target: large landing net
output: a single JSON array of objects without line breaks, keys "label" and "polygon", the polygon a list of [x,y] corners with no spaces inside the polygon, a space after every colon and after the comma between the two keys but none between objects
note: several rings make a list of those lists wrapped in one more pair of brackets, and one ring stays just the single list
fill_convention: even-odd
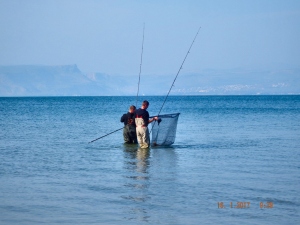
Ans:
[{"label": "large landing net", "polygon": [[160,145],[167,146],[172,145],[175,141],[176,133],[178,118],[180,113],[176,113],[172,114],[158,115],[158,121],[152,123],[152,139],[151,144],[155,146],[156,145]]}]

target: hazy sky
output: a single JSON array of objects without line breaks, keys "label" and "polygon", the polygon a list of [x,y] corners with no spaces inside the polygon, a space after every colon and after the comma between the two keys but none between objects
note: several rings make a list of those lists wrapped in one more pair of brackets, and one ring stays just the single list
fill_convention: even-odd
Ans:
[{"label": "hazy sky", "polygon": [[80,70],[84,72],[100,72],[108,74],[139,74],[139,69],[142,39],[143,23],[145,23],[145,36],[142,74],[172,74],[176,73],[199,27],[202,27],[195,43],[183,69],[185,73],[196,73],[204,69],[219,69],[269,67],[283,65],[292,67],[300,65],[300,0],[214,0],[210,1],[192,0],[172,1],[150,0],[50,0],[0,0],[0,65],[22,65],[27,64],[52,65],[77,64]]}]

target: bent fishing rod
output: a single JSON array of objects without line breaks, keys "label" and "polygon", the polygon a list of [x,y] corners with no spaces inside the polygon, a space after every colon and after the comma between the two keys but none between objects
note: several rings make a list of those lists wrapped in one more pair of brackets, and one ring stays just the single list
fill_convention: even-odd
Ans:
[{"label": "bent fishing rod", "polygon": [[[158,114],[156,115],[159,116],[168,97],[171,91],[174,86],[174,84],[181,70],[183,65],[185,62],[188,55],[189,54],[192,47],[196,39],[201,28],[200,26],[189,48],[179,69],[168,92],[160,109]],[[150,133],[151,133],[154,126],[156,122],[156,120],[155,120],[151,130]]]}]

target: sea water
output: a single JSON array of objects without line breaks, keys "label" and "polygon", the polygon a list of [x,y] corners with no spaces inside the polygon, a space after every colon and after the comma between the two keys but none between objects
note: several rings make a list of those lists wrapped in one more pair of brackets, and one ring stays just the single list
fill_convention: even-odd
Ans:
[{"label": "sea water", "polygon": [[300,224],[300,96],[170,96],[163,108],[162,113],[180,113],[175,143],[170,147],[155,147],[148,149],[139,149],[137,145],[123,145],[122,130],[118,131],[92,143],[88,143],[99,137],[121,128],[120,117],[127,112],[129,106],[146,99],[151,103],[148,109],[150,115],[157,115],[165,97],[154,96],[150,97],[143,96],[137,101],[135,97],[42,97],[0,98],[0,224],[173,224]]}]

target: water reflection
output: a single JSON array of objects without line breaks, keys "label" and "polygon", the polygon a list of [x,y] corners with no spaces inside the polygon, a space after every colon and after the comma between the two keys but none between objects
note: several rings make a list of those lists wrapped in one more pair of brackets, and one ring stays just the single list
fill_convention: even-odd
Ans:
[{"label": "water reflection", "polygon": [[149,191],[149,180],[150,178],[148,170],[150,163],[150,149],[144,149],[140,148],[136,145],[132,145],[124,144],[124,169],[126,170],[125,181],[126,195],[121,197],[129,202],[130,208],[127,208],[125,213],[127,220],[136,220],[141,221],[148,222],[149,216],[147,210],[147,202],[150,198]]},{"label": "water reflection", "polygon": [[137,172],[147,174],[147,170],[149,166],[149,159],[148,161],[150,154],[150,149],[147,148],[147,149],[138,148],[136,156],[137,160],[137,166],[136,170]]},{"label": "water reflection", "polygon": [[[138,222],[138,224],[149,223],[154,224],[161,219],[162,213],[165,210],[170,210],[172,205],[172,210],[177,210],[173,207],[175,202],[180,209],[181,202],[184,202],[184,197],[177,196],[178,193],[184,193],[178,180],[178,157],[176,153],[176,148],[172,147],[165,148],[163,147],[157,147],[149,149],[142,149],[137,146],[131,145],[124,145],[123,154],[124,152],[124,194],[122,197],[126,206],[124,211],[125,219]],[[175,224],[178,219],[177,212],[170,218],[168,218],[168,222],[173,221]]]},{"label": "water reflection", "polygon": [[137,145],[132,145],[124,144],[124,157],[125,169],[127,169],[131,172],[135,171],[137,174],[144,176],[143,174],[147,174],[147,170],[149,166],[150,149],[149,148],[145,149],[140,148],[139,149]]}]

